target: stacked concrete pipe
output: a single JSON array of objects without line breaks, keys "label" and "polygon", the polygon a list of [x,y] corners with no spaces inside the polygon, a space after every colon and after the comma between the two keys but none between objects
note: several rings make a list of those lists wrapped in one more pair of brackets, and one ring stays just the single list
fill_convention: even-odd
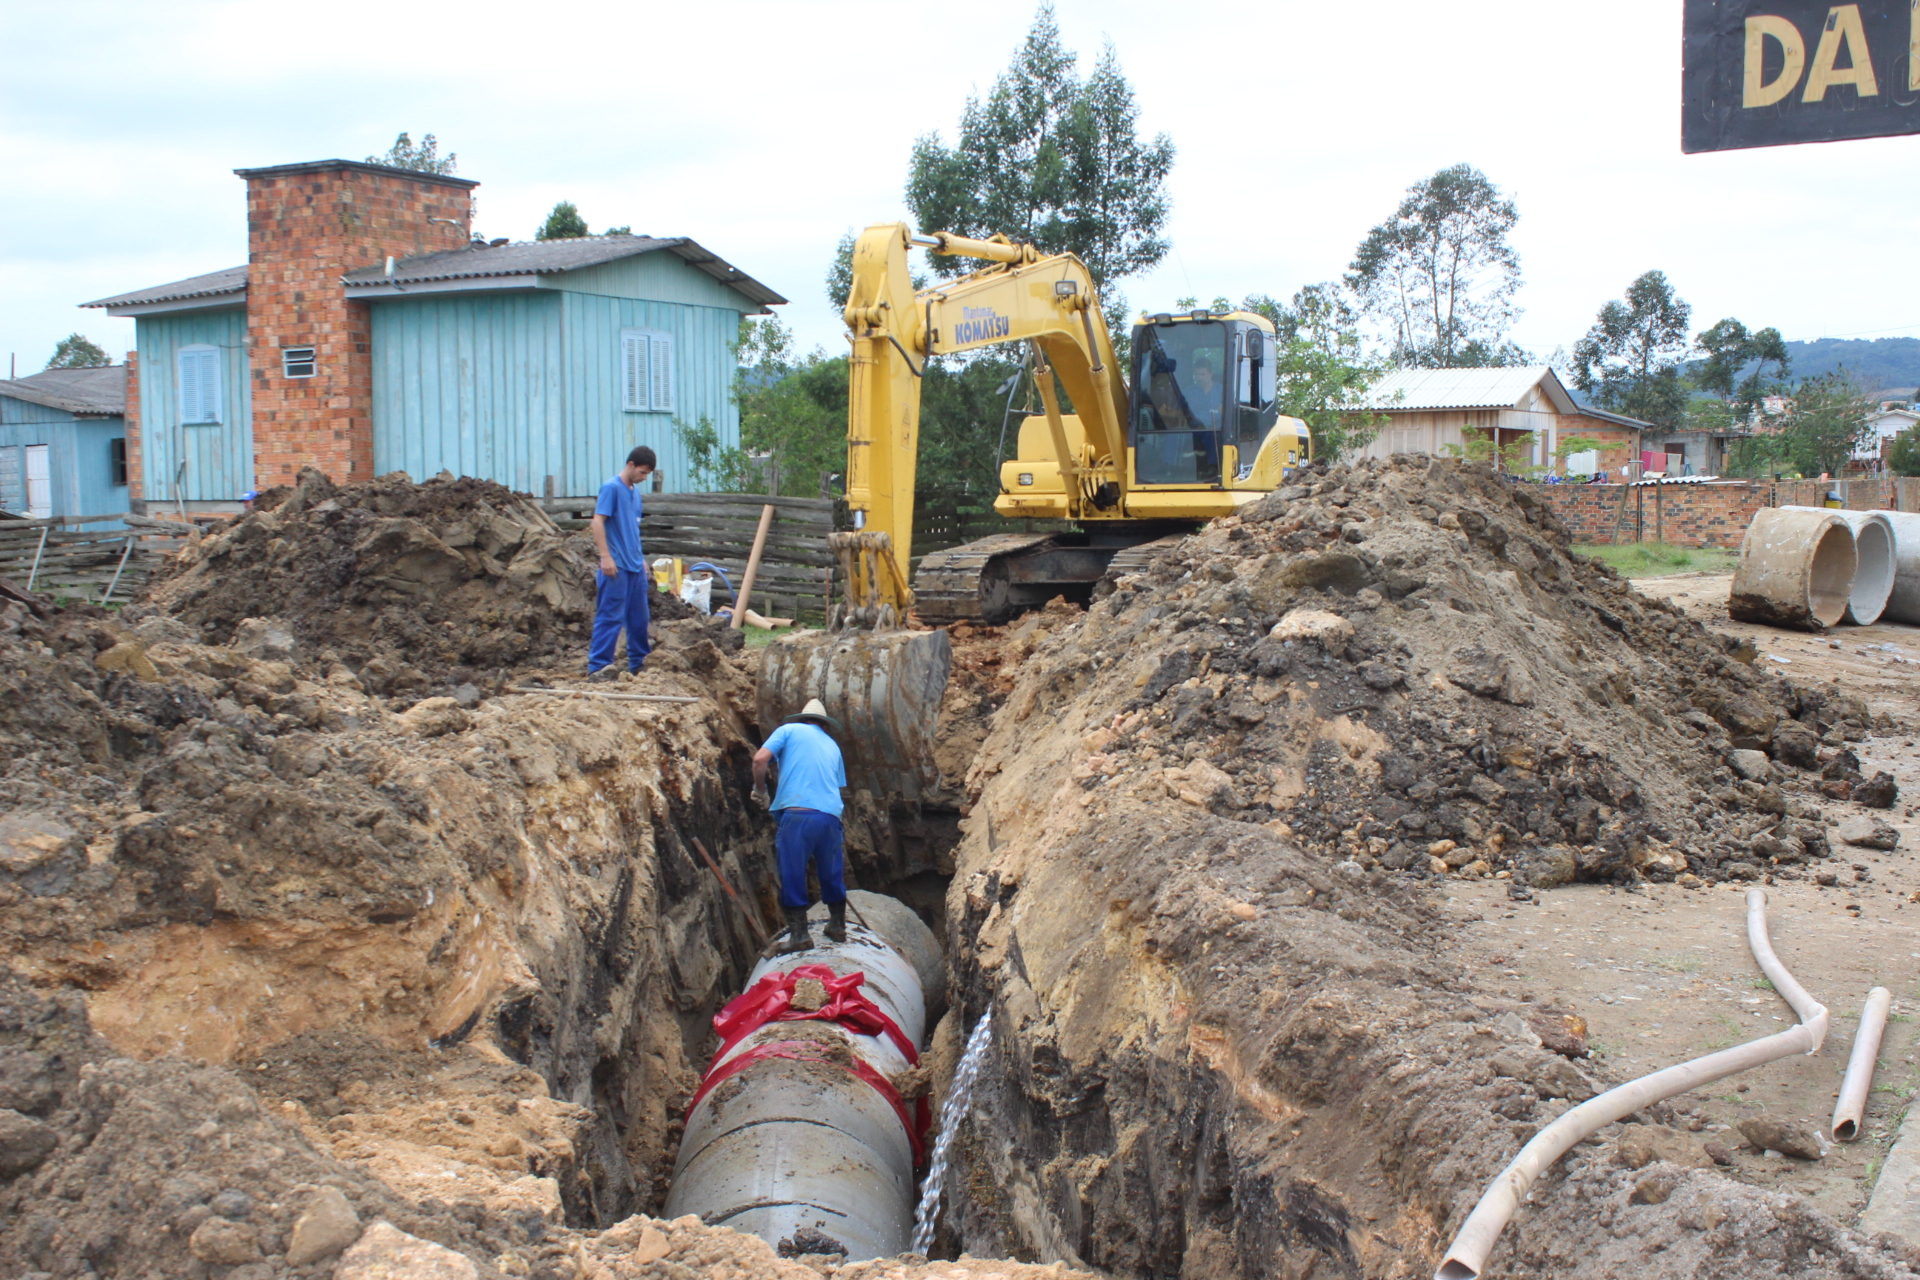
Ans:
[{"label": "stacked concrete pipe", "polygon": [[1779,510],[1831,514],[1846,523],[1854,535],[1856,564],[1842,621],[1855,625],[1870,625],[1883,615],[1896,582],[1896,540],[1894,527],[1885,512],[1787,506]]},{"label": "stacked concrete pipe", "polygon": [[1920,625],[1920,514],[1885,511],[1881,512],[1888,522],[1893,535],[1895,568],[1894,584],[1883,616],[1884,620]]},{"label": "stacked concrete pipe", "polygon": [[[915,1136],[897,1101],[872,1081],[897,1078],[914,1064],[888,1035],[864,1035],[830,1021],[770,1021],[715,1056],[689,1114],[664,1212],[668,1219],[690,1213],[778,1245],[785,1238],[809,1252],[843,1248],[849,1261],[891,1256],[910,1249],[915,1199]],[[834,944],[823,937],[824,905],[813,909],[814,949],[761,960],[745,985],[807,965],[826,965],[838,976],[863,974],[860,992],[885,1014],[917,1052],[943,986],[943,963],[934,935],[907,906],[890,897],[853,890],[847,942]],[[758,1057],[728,1072],[735,1059],[797,1040],[801,1058]]]},{"label": "stacked concrete pipe", "polygon": [[1836,510],[1764,508],[1755,514],[1743,541],[1729,601],[1729,615],[1736,620],[1816,631],[1838,624],[1846,612],[1857,560],[1852,531]]}]

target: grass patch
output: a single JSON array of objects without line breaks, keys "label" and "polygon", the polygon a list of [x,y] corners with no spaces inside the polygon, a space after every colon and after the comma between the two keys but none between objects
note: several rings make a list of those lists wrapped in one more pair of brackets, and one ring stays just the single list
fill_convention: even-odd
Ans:
[{"label": "grass patch", "polygon": [[1691,956],[1662,956],[1652,960],[1651,964],[1655,967],[1677,973],[1694,973],[1702,969],[1703,963],[1699,958]]},{"label": "grass patch", "polygon": [[1659,542],[1642,542],[1619,545],[1577,545],[1572,549],[1577,553],[1605,563],[1626,578],[1646,578],[1698,572],[1732,572],[1737,564],[1738,554],[1722,550],[1703,548],[1685,548]]},{"label": "grass patch", "polygon": [[1769,978],[1762,976],[1751,979],[1749,985],[1752,989],[1768,991],[1773,991],[1777,989]]}]

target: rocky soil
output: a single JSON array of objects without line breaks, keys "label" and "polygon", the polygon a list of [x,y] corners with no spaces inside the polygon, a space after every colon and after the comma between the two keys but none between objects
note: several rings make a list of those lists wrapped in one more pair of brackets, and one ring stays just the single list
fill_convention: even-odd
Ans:
[{"label": "rocky soil", "polygon": [[[1496,990],[1466,958],[1430,885],[1507,883],[1515,901],[1569,881],[1705,883],[1803,875],[1832,852],[1822,806],[1835,791],[1876,790],[1848,754],[1872,715],[1850,698],[1754,669],[1752,647],[1717,637],[1570,553],[1566,531],[1523,490],[1460,464],[1401,458],[1323,474],[1196,534],[1045,639],[1023,666],[972,767],[973,796],[949,900],[959,1017],[995,1016],[999,1047],[963,1140],[966,1192],[951,1199],[963,1246],[1141,1276],[1430,1276],[1450,1235],[1491,1177],[1541,1124],[1616,1079],[1590,1058],[1551,990]],[[1699,1168],[1620,1164],[1609,1133],[1550,1172],[1494,1254],[1491,1275],[1908,1276],[1910,1259],[1892,1244],[1861,1241],[1801,1200],[1775,1198]],[[1657,1106],[1635,1120],[1674,1124],[1681,1115]]]}]

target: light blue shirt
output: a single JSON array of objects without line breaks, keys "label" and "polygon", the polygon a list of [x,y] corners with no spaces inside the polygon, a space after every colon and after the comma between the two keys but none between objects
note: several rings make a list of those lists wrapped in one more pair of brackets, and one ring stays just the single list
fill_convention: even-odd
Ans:
[{"label": "light blue shirt", "polygon": [[622,572],[644,573],[646,568],[639,533],[641,502],[637,487],[627,485],[617,475],[608,479],[600,488],[594,514],[606,517],[605,530],[609,554]]},{"label": "light blue shirt", "polygon": [[802,722],[780,726],[763,744],[778,764],[778,783],[772,809],[776,811],[791,807],[812,809],[837,816],[843,813],[841,790],[847,784],[841,751],[827,731],[818,725]]}]

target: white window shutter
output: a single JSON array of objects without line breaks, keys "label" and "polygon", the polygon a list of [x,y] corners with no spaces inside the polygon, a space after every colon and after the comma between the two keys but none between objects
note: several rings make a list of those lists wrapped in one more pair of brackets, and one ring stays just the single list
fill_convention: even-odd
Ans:
[{"label": "white window shutter", "polygon": [[647,340],[644,334],[625,330],[621,335],[622,385],[623,411],[646,411],[648,407],[647,379]]},{"label": "white window shutter", "polygon": [[650,339],[651,353],[650,369],[651,379],[651,408],[656,411],[672,411],[674,407],[674,384],[675,380],[673,338],[663,334],[653,334]]},{"label": "white window shutter", "polygon": [[222,421],[219,352],[214,350],[207,350],[199,353],[201,372],[202,422],[215,423]]},{"label": "white window shutter", "polygon": [[201,411],[201,391],[198,370],[197,352],[183,349],[177,353],[177,374],[178,418],[181,423],[186,424],[200,421]]}]

